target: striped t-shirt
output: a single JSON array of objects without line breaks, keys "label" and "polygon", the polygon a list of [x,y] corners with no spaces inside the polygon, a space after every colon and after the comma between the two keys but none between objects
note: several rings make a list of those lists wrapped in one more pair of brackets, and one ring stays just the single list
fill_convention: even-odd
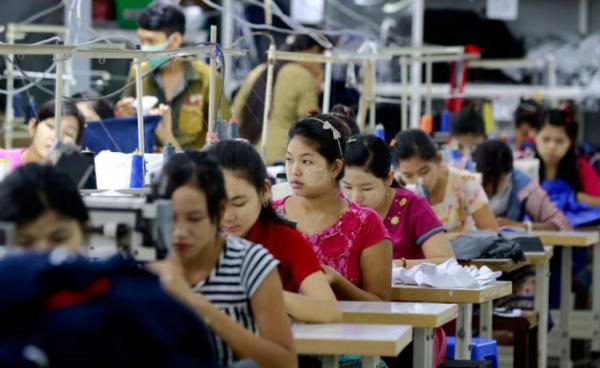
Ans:
[{"label": "striped t-shirt", "polygon": [[[232,236],[227,236],[225,245],[214,268],[205,280],[199,282],[193,287],[194,291],[200,293],[214,305],[247,329],[256,334],[257,330],[249,301],[270,272],[277,267],[278,262],[263,246]],[[220,363],[225,366],[237,361],[232,350],[217,336],[213,335]]]}]

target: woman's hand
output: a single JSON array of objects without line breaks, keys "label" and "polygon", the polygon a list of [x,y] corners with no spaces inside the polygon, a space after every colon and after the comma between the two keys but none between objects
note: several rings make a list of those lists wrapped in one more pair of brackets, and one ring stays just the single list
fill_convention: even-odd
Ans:
[{"label": "woman's hand", "polygon": [[180,302],[189,306],[191,306],[193,298],[202,297],[200,294],[193,292],[189,284],[185,278],[182,265],[177,255],[172,254],[168,259],[147,264],[146,268],[158,276],[165,291]]},{"label": "woman's hand", "polygon": [[344,278],[338,271],[331,267],[326,265],[322,265],[321,268],[322,268],[326,278],[327,282],[332,286],[338,283],[339,281],[340,280]]}]

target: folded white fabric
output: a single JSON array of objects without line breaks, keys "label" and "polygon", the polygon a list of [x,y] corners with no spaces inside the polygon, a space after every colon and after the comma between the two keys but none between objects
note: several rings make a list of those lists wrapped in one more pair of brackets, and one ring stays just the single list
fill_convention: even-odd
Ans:
[{"label": "folded white fabric", "polygon": [[475,266],[461,266],[455,259],[451,259],[439,265],[428,263],[420,264],[409,269],[398,267],[394,267],[392,274],[392,279],[394,283],[441,288],[478,288],[494,282],[502,273],[493,271],[485,266],[478,268]]},{"label": "folded white fabric", "polygon": [[[106,151],[101,151],[95,158],[95,170],[98,189],[104,189],[113,190],[126,189],[130,187],[132,153],[127,154],[125,153]],[[159,175],[163,165],[163,155],[160,153],[146,153],[144,156],[146,167],[145,184],[148,185],[151,183],[151,177]]]}]

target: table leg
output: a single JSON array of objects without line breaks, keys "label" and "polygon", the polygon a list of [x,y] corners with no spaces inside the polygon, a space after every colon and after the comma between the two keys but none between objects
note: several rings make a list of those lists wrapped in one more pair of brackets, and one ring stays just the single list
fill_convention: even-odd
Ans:
[{"label": "table leg", "polygon": [[491,301],[481,303],[480,308],[480,327],[479,336],[483,338],[492,338],[492,332],[493,310],[493,302]]},{"label": "table leg", "polygon": [[362,356],[362,368],[377,368],[380,358],[377,356]]},{"label": "table leg", "polygon": [[592,323],[594,324],[594,328],[592,344],[592,351],[596,352],[600,352],[600,243],[598,243],[593,245],[593,258],[592,281],[592,316],[593,314]]},{"label": "table leg", "polygon": [[471,347],[470,346],[472,338],[472,304],[458,304],[458,313],[456,326],[455,347],[455,359],[459,359],[470,360],[471,355],[470,352]]},{"label": "table leg", "polygon": [[339,357],[334,355],[330,355],[326,356],[322,356],[322,362],[321,367],[324,368],[338,368],[339,366]]},{"label": "table leg", "polygon": [[433,367],[433,328],[413,328],[413,368],[429,368]]},{"label": "table leg", "polygon": [[549,313],[549,260],[546,263],[537,265],[535,267],[535,310],[538,315],[537,362],[538,368],[546,368],[547,364],[548,321]]},{"label": "table leg", "polygon": [[560,343],[560,350],[559,354],[560,358],[559,368],[568,368],[572,367],[571,356],[571,337],[570,337],[572,298],[572,249],[569,247],[563,247],[561,250],[562,254],[561,271],[561,289],[560,312],[560,335],[559,339]]}]

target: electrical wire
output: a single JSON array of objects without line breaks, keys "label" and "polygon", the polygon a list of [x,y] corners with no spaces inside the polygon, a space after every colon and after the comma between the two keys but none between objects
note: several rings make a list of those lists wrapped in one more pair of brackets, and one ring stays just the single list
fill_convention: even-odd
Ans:
[{"label": "electrical wire", "polygon": [[[277,27],[265,24],[260,24],[252,23],[234,14],[231,14],[232,17],[239,22],[251,28],[262,30],[269,30],[275,32],[292,35],[296,35],[300,33],[299,32],[292,30]],[[324,42],[320,36],[311,35],[312,38],[324,48],[331,48],[332,44],[328,41]],[[209,0],[202,0],[205,4],[215,9],[219,10],[223,12],[223,9],[224,8]]]},{"label": "electrical wire", "polygon": [[34,21],[54,12],[54,11],[58,10],[66,5],[64,0],[62,0],[60,3],[53,6],[47,9],[41,11],[27,18],[21,22],[20,23],[24,24],[28,24],[34,22]]}]

